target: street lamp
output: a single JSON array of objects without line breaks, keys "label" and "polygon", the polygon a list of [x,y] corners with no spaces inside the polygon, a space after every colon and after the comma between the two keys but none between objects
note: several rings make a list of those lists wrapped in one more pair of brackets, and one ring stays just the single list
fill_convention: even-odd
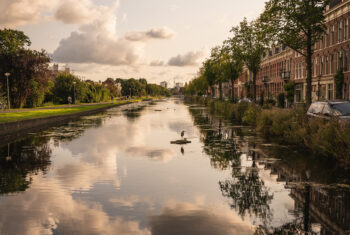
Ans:
[{"label": "street lamp", "polygon": [[74,104],[76,104],[76,96],[75,87],[76,83],[74,80],[73,84],[74,90]]},{"label": "street lamp", "polygon": [[7,91],[8,105],[8,109],[12,108],[10,106],[10,102],[9,87],[9,82],[8,78],[11,74],[8,72],[4,74],[6,76],[7,80]]}]

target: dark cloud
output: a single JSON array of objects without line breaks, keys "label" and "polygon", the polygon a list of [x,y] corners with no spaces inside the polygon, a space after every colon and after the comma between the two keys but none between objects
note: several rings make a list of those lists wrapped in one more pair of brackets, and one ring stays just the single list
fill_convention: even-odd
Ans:
[{"label": "dark cloud", "polygon": [[126,39],[130,41],[146,41],[154,39],[171,39],[175,34],[173,31],[165,27],[161,28],[159,28],[151,29],[147,31],[138,31],[130,32],[126,33],[125,38]]}]

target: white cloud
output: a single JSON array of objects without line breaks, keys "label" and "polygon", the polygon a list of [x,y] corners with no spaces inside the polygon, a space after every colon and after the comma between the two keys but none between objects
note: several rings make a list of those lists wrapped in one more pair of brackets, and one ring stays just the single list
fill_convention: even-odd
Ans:
[{"label": "white cloud", "polygon": [[54,61],[65,63],[92,63],[112,65],[132,65],[136,64],[141,60],[142,54],[142,48],[123,39],[114,39],[106,35],[102,32],[92,32],[86,31],[84,32],[73,32],[68,38],[61,40],[59,47],[54,51],[53,55]]},{"label": "white cloud", "polygon": [[56,5],[56,0],[49,1],[45,0],[0,0],[0,25],[6,27],[11,27],[11,28],[27,24],[37,23],[44,15],[45,11],[49,11],[53,9]]},{"label": "white cloud", "polygon": [[55,15],[55,19],[67,24],[86,24],[91,23],[96,20],[103,18],[107,15],[107,16],[111,13],[115,12],[119,5],[119,1],[115,1],[111,7],[102,5],[97,6],[90,0],[78,0],[80,1],[72,0],[63,0],[60,4],[56,10]]},{"label": "white cloud", "polygon": [[[169,234],[167,235],[180,234],[186,235],[195,234],[201,234],[205,235],[218,234],[226,235],[239,234],[245,234],[249,235],[254,233],[254,227],[247,222],[245,222],[231,211],[216,204],[215,210],[199,204],[171,202],[169,202],[167,206],[163,208],[162,212],[158,215],[152,216],[150,220],[150,227],[152,235]],[[199,226],[193,226],[195,225],[201,225]]]},{"label": "white cloud", "polygon": [[[87,23],[80,26],[79,31],[72,32],[68,38],[61,40],[58,48],[54,51],[53,56],[54,61],[65,63],[92,63],[110,65],[135,65],[139,63],[143,56],[143,45],[138,43],[134,43],[119,37],[116,32],[116,13],[118,5],[118,1],[117,0],[111,8],[101,7],[91,10],[93,12],[98,11]],[[74,17],[74,12],[73,15],[65,18],[67,22],[85,20],[84,18],[78,15]],[[87,6],[89,1],[84,0]]]},{"label": "white cloud", "polygon": [[168,62],[168,65],[171,66],[176,66],[180,67],[189,66],[197,66],[199,63],[202,58],[203,60],[204,55],[205,55],[204,51],[199,51],[197,52],[189,52],[183,55],[180,54],[176,56],[171,58]]},{"label": "white cloud", "polygon": [[[89,203],[74,199],[69,191],[64,188],[59,180],[55,179],[48,179],[40,175],[34,175],[32,184],[30,189],[25,192],[12,197],[6,197],[0,205],[0,210],[8,213],[0,213],[0,231],[5,234],[29,234],[33,235],[42,234],[54,234],[53,230],[59,234],[125,234],[150,235],[149,229],[141,229],[139,223],[135,221],[127,221],[120,217],[111,217],[105,212],[100,204],[90,205]],[[41,189],[49,185],[50,190],[46,191]],[[16,223],[11,223],[11,221],[16,221]]]},{"label": "white cloud", "polygon": [[135,31],[126,33],[125,38],[130,41],[147,41],[153,39],[169,39],[173,38],[175,34],[172,30],[165,27],[161,28],[157,28],[151,29],[147,31]]}]

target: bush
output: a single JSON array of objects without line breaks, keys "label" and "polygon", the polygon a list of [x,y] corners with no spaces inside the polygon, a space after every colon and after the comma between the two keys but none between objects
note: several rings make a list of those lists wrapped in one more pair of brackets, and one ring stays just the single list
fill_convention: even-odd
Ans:
[{"label": "bush", "polygon": [[269,99],[265,102],[268,104],[272,104],[270,105],[274,106],[276,105],[276,101],[273,99]]},{"label": "bush", "polygon": [[249,106],[249,108],[245,111],[242,119],[242,123],[246,125],[256,126],[257,117],[261,111],[261,110],[257,105],[253,104]]},{"label": "bush", "polygon": [[229,102],[207,100],[208,105],[212,112],[230,119],[236,123],[254,126],[259,133],[265,138],[269,138],[279,143],[292,145],[311,150],[311,152],[320,156],[329,156],[346,161],[350,162],[350,139],[348,135],[350,132],[350,123],[342,124],[335,120],[329,121],[314,119],[310,119],[306,116],[306,112],[304,108],[285,109],[261,109],[258,105],[246,103],[233,104]]}]

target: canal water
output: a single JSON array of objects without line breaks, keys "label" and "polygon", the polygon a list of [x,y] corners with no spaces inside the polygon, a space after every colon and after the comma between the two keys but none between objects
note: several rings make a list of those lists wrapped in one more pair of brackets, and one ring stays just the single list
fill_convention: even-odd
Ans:
[{"label": "canal water", "polygon": [[[185,104],[180,100],[170,99],[157,102],[147,102],[114,108],[103,114],[85,117],[77,121],[36,133],[32,133],[12,143],[2,143],[0,149],[0,234],[125,234],[182,235],[281,234],[350,234],[350,173],[339,164],[328,159],[319,158],[306,152],[272,144],[261,139],[251,128],[236,126],[221,118],[213,116],[202,106]],[[171,141],[181,139],[180,133],[184,130],[190,145],[170,145]]]}]

